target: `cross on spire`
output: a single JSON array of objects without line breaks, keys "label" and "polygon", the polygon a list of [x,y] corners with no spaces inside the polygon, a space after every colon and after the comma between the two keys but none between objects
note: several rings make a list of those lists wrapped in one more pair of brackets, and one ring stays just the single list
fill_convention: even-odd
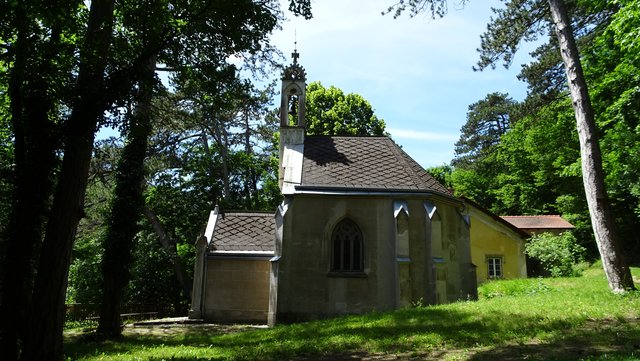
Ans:
[{"label": "cross on spire", "polygon": [[294,51],[291,55],[293,59],[293,63],[296,64],[297,64],[297,61],[300,56],[300,55],[297,51],[297,41],[295,41],[294,44]]}]

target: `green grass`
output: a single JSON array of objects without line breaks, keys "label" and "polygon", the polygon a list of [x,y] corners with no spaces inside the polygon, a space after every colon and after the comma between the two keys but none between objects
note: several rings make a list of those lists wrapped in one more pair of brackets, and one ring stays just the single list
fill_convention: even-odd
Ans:
[{"label": "green grass", "polygon": [[[66,337],[65,354],[70,360],[280,360],[349,359],[375,355],[398,355],[403,359],[493,360],[501,359],[632,360],[640,360],[640,292],[632,292],[625,295],[615,295],[609,292],[602,270],[592,268],[585,271],[583,276],[578,278],[536,279],[490,282],[479,287],[480,300],[428,307],[422,307],[281,326],[265,329],[225,333],[211,329],[185,328],[165,335],[160,332],[144,335],[135,335],[127,332],[122,340],[117,342],[103,342],[87,341],[77,337]],[[640,278],[640,269],[633,269],[634,278]]]}]

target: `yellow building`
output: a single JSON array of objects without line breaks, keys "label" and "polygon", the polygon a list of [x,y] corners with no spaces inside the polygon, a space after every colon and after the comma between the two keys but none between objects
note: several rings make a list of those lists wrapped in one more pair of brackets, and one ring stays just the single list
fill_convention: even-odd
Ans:
[{"label": "yellow building", "polygon": [[469,199],[463,197],[470,219],[470,237],[472,262],[476,267],[477,282],[481,283],[491,279],[503,279],[526,278],[527,274],[526,260],[524,250],[525,241],[528,237],[527,233],[521,230]]}]

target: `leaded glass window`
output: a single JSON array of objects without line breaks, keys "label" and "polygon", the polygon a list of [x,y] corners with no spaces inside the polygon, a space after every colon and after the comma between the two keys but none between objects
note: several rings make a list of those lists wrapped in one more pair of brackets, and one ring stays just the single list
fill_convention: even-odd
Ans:
[{"label": "leaded glass window", "polygon": [[362,233],[356,223],[349,219],[345,219],[336,225],[332,237],[332,257],[331,270],[337,272],[361,272],[364,270],[363,259],[363,240]]}]

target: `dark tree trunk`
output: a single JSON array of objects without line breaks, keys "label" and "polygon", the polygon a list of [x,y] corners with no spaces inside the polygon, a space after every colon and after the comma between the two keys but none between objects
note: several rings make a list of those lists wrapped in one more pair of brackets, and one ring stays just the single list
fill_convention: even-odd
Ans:
[{"label": "dark tree trunk", "polygon": [[[43,226],[52,184],[52,171],[57,158],[55,154],[56,145],[54,124],[49,118],[53,103],[47,96],[49,85],[41,74],[50,74],[49,61],[41,59],[29,59],[33,46],[27,36],[27,19],[24,9],[17,5],[16,14],[20,26],[16,41],[13,45],[15,53],[9,84],[12,123],[15,139],[15,170],[13,184],[12,210],[7,231],[7,243],[2,284],[3,291],[0,303],[0,317],[2,321],[0,331],[0,352],[6,360],[15,360],[19,352],[18,341],[22,336],[24,320],[29,302],[33,273],[32,262],[35,256],[35,249],[42,236]],[[44,53],[38,55],[44,58],[58,45],[59,38],[54,31]],[[37,70],[31,65],[26,64],[38,63]]]},{"label": "dark tree trunk", "polygon": [[582,166],[583,181],[593,229],[603,265],[611,290],[616,293],[634,289],[634,285],[630,270],[622,252],[616,230],[605,187],[601,153],[598,140],[594,114],[582,68],[579,55],[565,6],[564,0],[548,0],[564,64],[574,107],[580,143]]},{"label": "dark tree trunk", "polygon": [[134,238],[138,230],[138,221],[142,213],[143,204],[144,161],[147,151],[148,140],[151,130],[151,101],[153,93],[155,64],[155,57],[151,57],[148,62],[146,71],[140,82],[136,108],[131,118],[127,144],[125,146],[117,167],[115,195],[107,223],[107,232],[104,242],[105,253],[102,263],[103,278],[102,297],[99,325],[97,331],[103,338],[113,339],[121,336],[121,321],[120,317],[123,292],[130,279],[129,268],[131,264]]},{"label": "dark tree trunk", "polygon": [[191,281],[188,276],[183,264],[177,252],[176,244],[167,234],[162,224],[156,215],[148,206],[144,206],[143,210],[146,217],[151,224],[156,234],[161,245],[169,256],[173,266],[176,278],[182,289],[186,300],[190,304],[191,302]]},{"label": "dark tree trunk", "polygon": [[114,0],[93,0],[91,5],[86,36],[80,59],[80,64],[76,89],[76,101],[66,127],[64,155],[61,170],[43,243],[28,321],[28,330],[24,342],[22,360],[60,360],[62,356],[62,332],[64,320],[64,304],[71,253],[78,223],[83,215],[83,204],[95,132],[98,120],[104,111],[103,90],[104,72],[112,35]]}]

